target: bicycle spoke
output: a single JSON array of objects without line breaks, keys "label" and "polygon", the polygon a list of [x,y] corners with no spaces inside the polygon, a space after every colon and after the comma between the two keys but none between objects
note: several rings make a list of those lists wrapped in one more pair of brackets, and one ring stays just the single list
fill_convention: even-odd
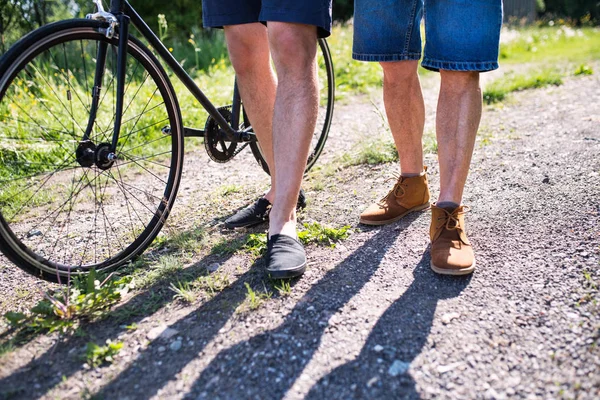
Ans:
[{"label": "bicycle spoke", "polygon": [[[148,51],[136,43],[129,45],[123,87],[123,109],[115,161],[105,165],[100,155],[112,141],[118,98],[117,65],[118,47],[115,42],[98,33],[90,23],[79,21],[77,26],[49,26],[42,29],[55,36],[48,39],[39,32],[31,33],[44,40],[29,40],[23,50],[30,57],[17,59],[8,66],[14,73],[0,86],[0,149],[4,164],[0,171],[0,214],[8,229],[0,231],[1,240],[8,231],[11,239],[5,242],[12,252],[9,258],[17,264],[50,280],[67,280],[71,273],[84,273],[92,268],[104,271],[121,265],[143,250],[158,233],[171,206],[181,171],[181,133],[162,134],[162,126],[175,126],[180,118],[172,89]],[[105,60],[97,58],[102,46],[107,48]],[[95,84],[104,92],[94,97]],[[94,73],[103,64],[102,77]],[[84,134],[89,139],[82,143]]]},{"label": "bicycle spoke", "polygon": [[139,161],[147,161],[152,164],[169,169],[172,166],[168,165],[165,165],[155,161],[152,161],[149,159],[157,157],[163,155],[172,153],[169,151],[165,151],[165,152],[157,154],[150,156],[139,158],[133,158],[133,156],[127,153],[123,152],[119,153],[121,155],[126,155],[126,159],[130,160],[127,162],[121,163],[121,166],[130,164],[131,163],[136,163]]}]

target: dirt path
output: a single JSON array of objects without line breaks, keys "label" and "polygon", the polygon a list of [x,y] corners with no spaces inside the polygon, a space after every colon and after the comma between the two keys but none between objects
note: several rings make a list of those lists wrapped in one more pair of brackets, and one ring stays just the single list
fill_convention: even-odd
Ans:
[{"label": "dirt path", "polygon": [[[429,269],[428,236],[429,213],[417,214],[390,226],[373,229],[356,225],[360,210],[387,190],[385,181],[396,169],[394,164],[342,168],[333,175],[314,173],[306,183],[310,204],[302,219],[333,226],[352,225],[354,233],[334,249],[312,246],[308,248],[310,266],[306,274],[292,285],[290,295],[274,295],[255,310],[247,309],[245,281],[259,291],[263,282],[262,265],[241,252],[227,258],[203,253],[186,266],[192,275],[217,262],[221,273],[229,275],[231,284],[221,292],[189,305],[175,301],[164,283],[134,293],[115,310],[130,316],[115,323],[115,317],[84,327],[85,337],[42,336],[0,357],[0,398],[102,398],[106,399],[185,398],[231,399],[240,398],[379,398],[598,398],[600,394],[600,271],[600,75],[568,79],[563,86],[521,93],[503,106],[485,110],[464,202],[472,207],[466,225],[476,251],[478,269],[471,278],[438,277]],[[268,181],[247,154],[241,156],[247,161],[214,166],[200,150],[189,153],[180,197],[169,229],[209,224],[257,196]],[[337,106],[334,127],[321,163],[334,165],[337,155],[352,150],[355,142],[386,135],[381,120],[367,96]],[[32,303],[36,286],[47,287],[1,260],[2,312]],[[123,349],[112,365],[95,369],[85,368],[80,357],[87,342],[103,343],[107,339],[123,341]],[[216,194],[220,185],[239,185],[245,180],[253,182],[223,202]],[[432,124],[437,85],[427,82],[428,128]],[[427,156],[433,195],[437,194],[439,173],[435,156]],[[241,234],[216,231],[215,235],[235,240]],[[382,110],[379,93],[371,97]],[[135,331],[124,327],[136,323]]]}]

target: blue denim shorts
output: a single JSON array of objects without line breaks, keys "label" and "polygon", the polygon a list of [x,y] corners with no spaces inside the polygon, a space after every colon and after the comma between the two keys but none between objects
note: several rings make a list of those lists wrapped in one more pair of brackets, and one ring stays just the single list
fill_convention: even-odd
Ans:
[{"label": "blue denim shorts", "polygon": [[316,26],[320,38],[328,37],[331,33],[332,19],[332,0],[206,0],[202,0],[203,25],[207,27],[220,28],[227,25],[235,25],[258,22],[266,23],[270,21],[298,23]]},{"label": "blue denim shorts", "polygon": [[498,68],[498,59],[500,32],[502,21],[502,0],[355,0],[353,59],[365,61],[380,61],[420,60],[422,48],[420,22],[424,16],[425,22],[425,45],[422,66],[430,70],[477,71],[490,71]]}]

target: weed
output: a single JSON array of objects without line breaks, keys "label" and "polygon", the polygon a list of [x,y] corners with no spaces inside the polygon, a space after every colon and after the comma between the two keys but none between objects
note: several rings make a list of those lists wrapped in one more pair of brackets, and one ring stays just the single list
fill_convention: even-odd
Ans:
[{"label": "weed", "polygon": [[221,291],[230,285],[230,280],[228,275],[221,273],[216,272],[210,275],[200,277],[195,281],[195,285],[202,289],[207,291],[212,296]]},{"label": "weed", "polygon": [[188,303],[192,303],[196,300],[197,296],[189,282],[182,282],[184,283],[178,281],[176,286],[174,283],[170,283],[170,290],[175,291],[174,299],[178,299]]},{"label": "weed", "polygon": [[0,357],[5,354],[7,354],[13,351],[15,348],[13,340],[8,340],[8,341],[1,343],[0,344]]},{"label": "weed", "polygon": [[146,288],[154,285],[164,279],[169,279],[175,275],[175,273],[183,269],[183,263],[181,259],[174,255],[167,255],[160,258],[156,264],[152,264],[146,269],[137,271],[133,276],[134,281],[137,287],[142,288]]},{"label": "weed", "polygon": [[231,185],[224,185],[220,187],[218,191],[220,195],[224,197],[229,195],[232,194],[241,192],[242,188],[242,187],[238,185],[233,184]]},{"label": "weed", "polygon": [[155,240],[152,247],[156,249],[161,249],[165,248],[171,251],[176,251],[196,253],[201,250],[206,234],[206,230],[202,227],[196,227],[188,231],[181,232],[171,235],[159,235]]},{"label": "weed", "polygon": [[7,312],[5,317],[13,328],[37,333],[59,331],[63,332],[72,331],[81,319],[93,320],[102,318],[107,314],[111,306],[119,302],[132,286],[130,276],[117,279],[110,275],[102,281],[93,269],[86,277],[75,278],[71,286],[66,288],[62,288],[55,292],[45,294],[45,298],[35,306],[25,313]]},{"label": "weed", "polygon": [[125,328],[130,331],[134,331],[138,329],[138,325],[136,323],[132,323],[132,324],[126,326]]},{"label": "weed", "polygon": [[581,75],[591,75],[594,73],[592,68],[590,66],[583,64],[582,64],[578,66],[574,73],[574,75],[578,76]]},{"label": "weed", "polygon": [[258,234],[249,234],[242,248],[248,251],[255,256],[260,256],[266,252],[267,246],[267,235],[263,233]]},{"label": "weed", "polygon": [[350,154],[346,154],[342,156],[342,163],[347,166],[366,164],[372,165],[398,161],[398,154],[395,146],[393,142],[384,140],[377,141],[373,141],[366,144],[362,143],[358,146],[358,150]]},{"label": "weed", "polygon": [[590,271],[584,269],[583,274],[585,280],[584,285],[585,287],[590,289],[595,290],[598,288],[597,284],[594,280]]},{"label": "weed", "polygon": [[274,283],[274,287],[278,292],[280,296],[287,296],[291,294],[291,284],[289,280],[286,280],[282,279],[277,282],[279,283]]},{"label": "weed", "polygon": [[346,239],[350,233],[350,226],[344,226],[340,228],[334,228],[324,227],[316,222],[311,223],[313,224],[303,223],[305,230],[298,232],[298,237],[301,242],[305,244],[314,243],[335,247],[336,242]]},{"label": "weed", "polygon": [[[267,291],[266,287],[264,288],[264,292],[257,292],[253,290],[247,282],[243,283],[246,286],[247,292],[246,300],[248,304],[248,306],[251,310],[255,310],[259,308],[264,301],[264,300],[268,299],[272,297],[272,292]],[[263,285],[264,287],[264,282]]]},{"label": "weed", "polygon": [[115,357],[119,352],[123,346],[123,342],[112,342],[110,339],[106,341],[106,346],[100,346],[92,342],[88,342],[86,350],[85,357],[86,362],[92,367],[97,367],[105,363],[112,363]]}]

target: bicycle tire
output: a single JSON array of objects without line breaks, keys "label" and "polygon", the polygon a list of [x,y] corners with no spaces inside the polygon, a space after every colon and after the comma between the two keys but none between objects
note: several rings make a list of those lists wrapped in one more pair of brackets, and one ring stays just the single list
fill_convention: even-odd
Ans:
[{"label": "bicycle tire", "polygon": [[[116,54],[118,36],[109,39],[101,32],[107,24],[89,20],[67,20],[48,25],[30,33],[14,45],[0,60],[0,155],[6,167],[0,174],[0,250],[21,269],[47,280],[64,283],[72,275],[84,274],[90,270],[108,272],[124,265],[143,252],[159,233],[174,203],[181,176],[184,150],[182,120],[176,96],[168,76],[156,58],[142,42],[130,35],[128,43],[127,71],[123,120],[114,164],[100,168],[99,164],[82,166],[76,149],[81,146],[81,133],[91,113],[91,100],[85,97],[93,93],[95,58],[101,42],[108,46],[102,91],[98,91],[99,107],[89,141],[94,144],[94,157],[98,157],[103,142],[111,143],[114,117]],[[161,127],[170,125],[170,135],[162,132]]]},{"label": "bicycle tire", "polygon": [[[330,130],[333,115],[335,92],[335,80],[333,64],[328,44],[325,39],[319,39],[318,42],[321,53],[317,60],[318,64],[318,74],[320,86],[319,97],[320,101],[316,127],[313,136],[305,170],[305,174],[313,167],[322,152]],[[254,156],[259,164],[266,173],[270,174],[268,165],[263,155],[258,142],[251,142],[250,147]],[[250,122],[244,112],[245,125],[249,126]]]}]

